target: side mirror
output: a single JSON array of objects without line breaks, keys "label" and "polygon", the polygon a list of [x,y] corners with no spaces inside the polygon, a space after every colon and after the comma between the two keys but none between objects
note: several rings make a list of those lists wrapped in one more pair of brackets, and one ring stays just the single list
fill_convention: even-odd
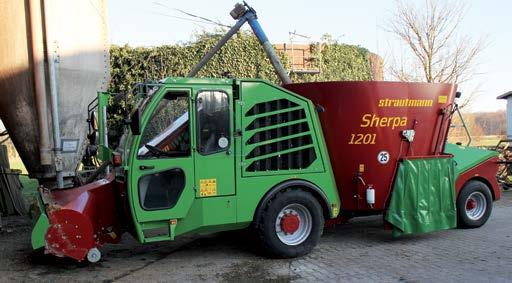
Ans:
[{"label": "side mirror", "polygon": [[140,135],[141,133],[141,112],[139,108],[137,108],[132,114],[130,118],[130,128],[132,132],[133,135]]}]

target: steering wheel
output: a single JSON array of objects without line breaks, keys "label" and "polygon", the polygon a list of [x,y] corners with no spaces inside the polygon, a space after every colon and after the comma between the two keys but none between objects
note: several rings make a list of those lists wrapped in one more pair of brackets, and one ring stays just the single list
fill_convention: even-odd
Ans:
[{"label": "steering wheel", "polygon": [[162,150],[156,147],[149,144],[145,144],[145,146],[148,150],[151,153],[156,156],[163,156],[172,157],[181,156],[185,153],[180,151],[178,152],[170,152]]},{"label": "steering wheel", "polygon": [[169,153],[154,146],[149,144],[145,144],[145,146],[148,150],[148,151],[154,155],[159,156],[164,155],[168,156],[169,154]]}]

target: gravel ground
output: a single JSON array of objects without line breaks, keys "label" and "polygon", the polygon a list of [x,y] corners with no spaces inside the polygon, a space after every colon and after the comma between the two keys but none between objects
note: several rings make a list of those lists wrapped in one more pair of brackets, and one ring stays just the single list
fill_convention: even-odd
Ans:
[{"label": "gravel ground", "polygon": [[103,258],[98,264],[77,263],[71,260],[37,255],[31,251],[29,239],[31,222],[21,217],[3,218],[4,231],[0,233],[0,281],[64,282],[75,281],[165,282],[174,281],[271,281],[286,282],[291,281],[308,282],[312,281],[391,282],[403,281],[410,282],[512,282],[512,191],[505,191],[501,201],[495,203],[493,213],[488,223],[479,229],[451,230],[415,236],[392,238],[390,231],[382,230],[382,217],[365,217],[352,220],[348,223],[334,228],[327,228],[317,248],[309,255],[298,259],[286,260],[267,259],[260,254],[245,232],[230,232],[180,238],[176,241],[142,245],[126,234],[120,244],[102,247]]}]

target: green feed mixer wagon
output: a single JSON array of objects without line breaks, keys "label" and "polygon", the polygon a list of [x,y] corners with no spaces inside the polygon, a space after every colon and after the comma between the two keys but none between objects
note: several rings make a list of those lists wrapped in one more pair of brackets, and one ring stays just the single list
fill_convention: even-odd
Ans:
[{"label": "green feed mixer wagon", "polygon": [[[102,244],[118,242],[123,233],[130,233],[142,243],[170,240],[185,234],[211,232],[250,228],[268,256],[284,258],[300,256],[311,251],[320,239],[325,225],[339,223],[351,217],[383,214],[385,226],[396,235],[424,233],[457,227],[475,228],[483,225],[490,216],[493,201],[500,198],[500,191],[495,178],[497,166],[495,153],[446,143],[451,117],[457,110],[455,85],[439,84],[384,82],[344,82],[292,83],[258,23],[255,11],[245,3],[236,5],[231,14],[237,23],[185,78],[170,77],[153,83],[139,84],[132,96],[134,107],[126,117],[125,130],[115,149],[108,144],[108,103],[115,94],[100,91],[89,107],[89,143],[86,158],[96,157],[103,163],[83,184],[58,187],[58,182],[42,182],[38,202],[38,212],[32,234],[32,247],[57,256],[93,262],[100,260]],[[246,21],[250,24],[284,84],[280,86],[259,79],[211,78],[193,78],[200,69]]]}]

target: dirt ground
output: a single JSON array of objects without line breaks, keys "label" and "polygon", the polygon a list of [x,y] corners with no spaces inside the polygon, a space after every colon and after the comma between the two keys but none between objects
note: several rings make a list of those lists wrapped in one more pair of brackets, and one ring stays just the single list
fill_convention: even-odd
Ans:
[{"label": "dirt ground", "polygon": [[97,264],[77,263],[71,260],[38,255],[32,252],[30,246],[30,221],[22,217],[3,218],[4,231],[0,233],[0,282],[67,282],[71,281],[170,282],[221,281],[225,282],[246,281],[274,281],[281,282],[298,281],[309,282],[313,281],[390,282],[404,281],[411,282],[508,282],[512,279],[512,192],[506,191],[501,201],[495,203],[493,213],[488,223],[479,229],[461,230],[456,229],[422,235],[392,238],[390,231],[382,230],[382,217],[366,217],[352,220],[346,224],[326,230],[317,248],[309,255],[298,259],[282,260],[268,259],[262,256],[255,245],[250,242],[247,232],[231,232],[183,237],[176,241],[142,245],[126,234],[121,244],[104,246],[101,250],[103,254],[102,260]]}]

